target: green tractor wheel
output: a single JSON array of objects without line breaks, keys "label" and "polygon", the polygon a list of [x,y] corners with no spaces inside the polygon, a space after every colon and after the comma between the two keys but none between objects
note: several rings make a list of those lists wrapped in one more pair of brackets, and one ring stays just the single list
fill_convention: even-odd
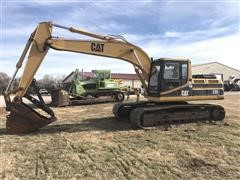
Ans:
[{"label": "green tractor wheel", "polygon": [[118,102],[122,102],[123,101],[125,97],[124,93],[120,92],[116,92],[114,96],[115,101]]}]

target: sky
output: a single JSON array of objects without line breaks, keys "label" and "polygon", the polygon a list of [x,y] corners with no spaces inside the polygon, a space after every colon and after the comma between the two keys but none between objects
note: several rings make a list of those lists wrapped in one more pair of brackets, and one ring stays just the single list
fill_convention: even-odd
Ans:
[{"label": "sky", "polygon": [[[15,70],[15,66],[30,35],[39,22],[46,21],[52,21],[57,24],[63,25],[69,27],[74,27],[95,33],[104,35],[111,34],[124,36],[128,41],[137,45],[143,49],[149,56],[155,59],[163,57],[176,58],[187,58],[192,60],[192,64],[198,64],[216,61],[240,70],[240,36],[239,29],[240,1],[201,0],[157,1],[116,0],[98,1],[79,1],[27,0],[23,1],[17,0],[1,0],[1,36],[0,71],[7,73],[10,77]],[[36,76],[37,80],[47,74],[54,76],[60,76],[68,74],[77,68],[86,71],[90,71],[94,69],[109,69],[116,73],[134,73],[133,66],[126,62],[116,59],[81,54],[75,53],[50,50],[37,72]],[[84,37],[64,31],[56,29],[54,35],[66,38],[80,39]],[[18,76],[21,76],[21,70]]]}]

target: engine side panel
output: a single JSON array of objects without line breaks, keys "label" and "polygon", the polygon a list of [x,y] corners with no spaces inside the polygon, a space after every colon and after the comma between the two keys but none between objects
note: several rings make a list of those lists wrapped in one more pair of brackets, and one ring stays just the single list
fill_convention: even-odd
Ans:
[{"label": "engine side panel", "polygon": [[203,79],[196,79],[198,80],[193,79],[192,81],[193,83],[190,82],[183,86],[169,91],[163,92],[158,96],[148,96],[148,100],[156,102],[162,102],[181,101],[188,101],[203,100],[220,99],[224,99],[224,94],[223,85],[220,80],[214,79],[215,80]]}]

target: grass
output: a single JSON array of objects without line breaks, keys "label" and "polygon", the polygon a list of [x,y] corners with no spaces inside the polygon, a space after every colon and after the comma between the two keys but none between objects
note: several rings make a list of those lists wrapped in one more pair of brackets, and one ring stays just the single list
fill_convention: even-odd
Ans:
[{"label": "grass", "polygon": [[5,119],[6,111],[1,113],[0,135],[1,147],[1,154],[0,152],[1,164],[0,173],[2,179],[71,179],[171,179],[240,179],[240,135],[239,94],[228,94],[224,101],[211,101],[211,103],[222,104],[225,108],[227,113],[224,123],[211,124],[207,123],[181,125],[181,126],[171,128],[166,131],[160,129],[152,130],[132,130],[128,123],[116,121],[111,112],[112,104],[102,104],[87,106],[80,106],[60,108],[53,108],[59,120],[49,126],[44,128],[37,132],[23,136],[7,135],[5,128]]}]

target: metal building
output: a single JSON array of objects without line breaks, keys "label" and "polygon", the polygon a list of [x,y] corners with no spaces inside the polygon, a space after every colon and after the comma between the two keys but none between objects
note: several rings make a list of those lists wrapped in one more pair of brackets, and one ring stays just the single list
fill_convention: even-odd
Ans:
[{"label": "metal building", "polygon": [[238,70],[234,68],[228,66],[220,63],[218,62],[210,62],[208,63],[207,63],[195,65],[192,66],[192,73],[195,74],[211,74],[222,75],[223,81],[224,81],[228,80],[230,76],[240,77],[240,70]]}]

